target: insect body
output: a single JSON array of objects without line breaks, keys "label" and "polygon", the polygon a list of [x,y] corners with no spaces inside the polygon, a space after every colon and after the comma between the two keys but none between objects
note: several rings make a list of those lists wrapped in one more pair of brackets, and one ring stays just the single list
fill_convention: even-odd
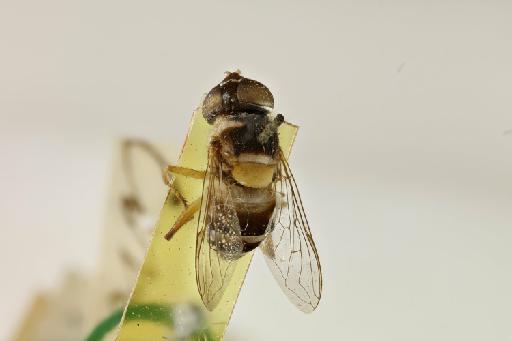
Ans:
[{"label": "insect body", "polygon": [[283,115],[273,115],[274,98],[271,92],[261,83],[241,76],[238,71],[228,74],[221,83],[213,88],[205,98],[202,108],[204,119],[213,126],[208,155],[208,165],[205,172],[184,169],[170,166],[168,171],[204,178],[203,195],[185,210],[167,236],[168,240],[187,221],[193,217],[195,211],[200,210],[196,247],[196,278],[199,291],[206,307],[211,311],[218,304],[239,258],[259,246],[265,256],[274,276],[289,299],[301,310],[309,312],[315,309],[320,300],[322,283],[321,270],[317,251],[313,241],[295,181],[279,146],[278,126],[284,122]]}]

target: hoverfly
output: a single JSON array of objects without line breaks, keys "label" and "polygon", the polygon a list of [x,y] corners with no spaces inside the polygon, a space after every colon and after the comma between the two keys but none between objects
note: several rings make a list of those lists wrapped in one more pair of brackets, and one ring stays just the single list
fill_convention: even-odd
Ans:
[{"label": "hoverfly", "polygon": [[210,139],[206,172],[173,166],[166,168],[169,173],[179,174],[204,180],[202,197],[187,205],[165,238],[169,239],[200,210],[197,232],[195,261],[197,286],[202,299],[208,310],[213,310],[219,302],[228,283],[239,258],[259,246],[275,278],[286,295],[301,311],[310,312],[316,308],[321,297],[322,283],[321,268],[317,250],[313,240],[295,180],[279,145],[278,126],[284,122],[284,116],[273,114],[274,98],[269,89],[260,82],[246,78],[238,71],[227,73],[225,78],[207,94],[202,104],[203,117],[213,127]]}]

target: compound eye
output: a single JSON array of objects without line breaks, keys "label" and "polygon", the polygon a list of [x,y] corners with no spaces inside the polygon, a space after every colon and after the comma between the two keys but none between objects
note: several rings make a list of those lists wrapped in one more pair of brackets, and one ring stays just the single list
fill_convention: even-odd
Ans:
[{"label": "compound eye", "polygon": [[240,104],[249,106],[250,107],[256,107],[263,108],[268,110],[273,109],[274,105],[274,99],[272,94],[266,86],[259,82],[251,79],[243,78],[240,82],[237,88],[237,97]]},{"label": "compound eye", "polygon": [[210,124],[214,122],[216,117],[218,113],[222,111],[223,107],[222,91],[220,86],[217,85],[209,92],[203,102],[202,108],[203,116],[206,120]]}]

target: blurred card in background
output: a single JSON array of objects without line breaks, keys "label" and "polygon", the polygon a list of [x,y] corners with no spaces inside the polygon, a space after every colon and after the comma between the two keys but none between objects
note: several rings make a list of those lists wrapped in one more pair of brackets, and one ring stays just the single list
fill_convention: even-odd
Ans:
[{"label": "blurred card in background", "polygon": [[124,307],[130,294],[141,264],[156,221],[167,193],[167,188],[162,179],[162,170],[171,158],[168,152],[177,149],[170,146],[148,142],[143,140],[126,138],[118,142],[115,149],[112,170],[112,178],[105,213],[105,229],[97,271],[91,274],[83,274],[71,271],[66,272],[61,286],[50,292],[34,293],[34,299],[25,316],[14,339],[19,341],[28,340],[32,341],[47,340],[74,340],[85,339],[89,332],[101,321],[115,311]]}]

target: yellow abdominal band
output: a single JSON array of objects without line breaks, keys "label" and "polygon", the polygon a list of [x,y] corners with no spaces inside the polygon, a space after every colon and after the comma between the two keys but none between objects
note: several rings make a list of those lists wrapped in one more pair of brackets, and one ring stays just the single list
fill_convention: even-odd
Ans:
[{"label": "yellow abdominal band", "polygon": [[233,168],[232,173],[233,178],[240,184],[247,187],[256,188],[265,188],[271,184],[272,182],[275,168],[275,164],[265,164],[250,162],[241,162],[236,164]]}]

